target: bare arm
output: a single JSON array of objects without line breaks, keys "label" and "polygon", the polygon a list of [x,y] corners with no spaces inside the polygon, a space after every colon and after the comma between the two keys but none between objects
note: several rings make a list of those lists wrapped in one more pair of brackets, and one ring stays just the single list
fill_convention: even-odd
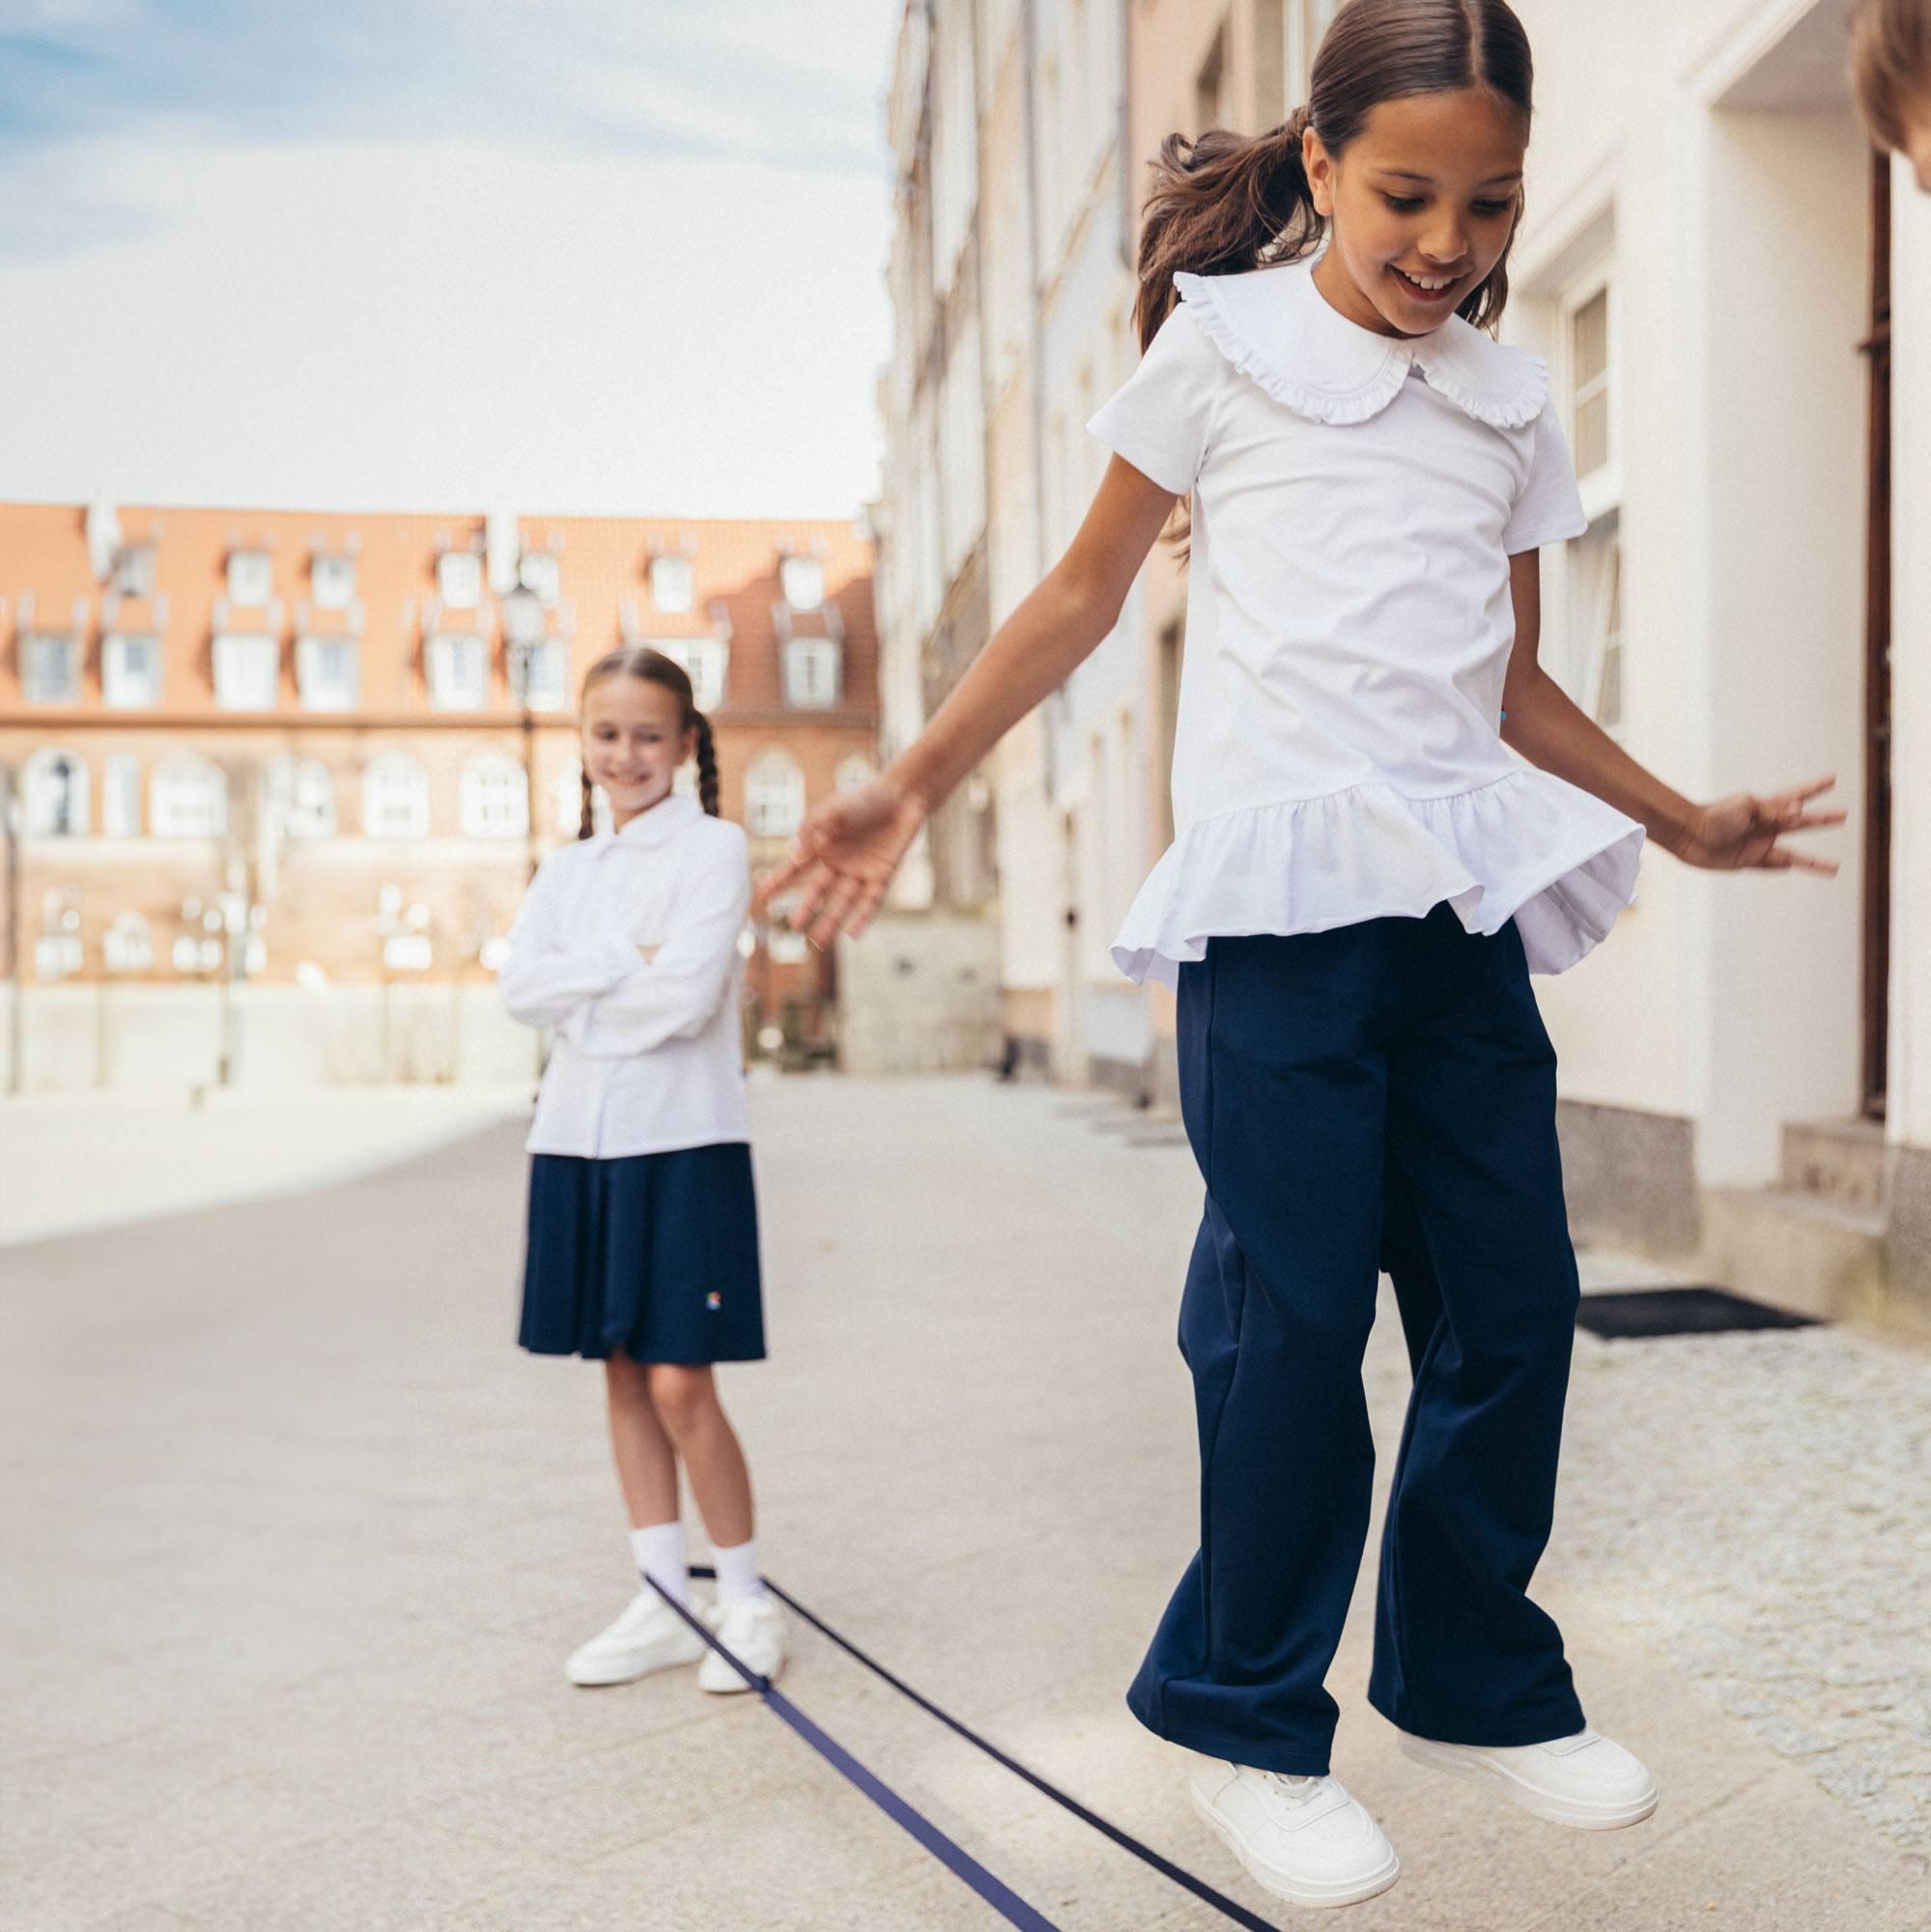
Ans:
[{"label": "bare arm", "polygon": [[1111,630],[1141,564],[1172,514],[1176,497],[1116,455],[1111,461],[1079,531],[1063,558],[997,631],[918,738],[875,781],[824,801],[808,818],[786,862],[759,883],[759,903],[795,883],[802,889],[790,921],[825,946],[841,930],[861,933],[880,904],[891,877],[926,817],[986,755],[1008,729],[1067,678]]},{"label": "bare arm", "polygon": [[1528,551],[1510,559],[1517,632],[1505,680],[1503,740],[1531,762],[1602,799],[1644,826],[1652,838],[1688,864],[1714,868],[1802,868],[1833,876],[1838,866],[1780,844],[1783,834],[1844,823],[1843,810],[1807,810],[1807,802],[1833,786],[1833,777],[1766,798],[1744,793],[1709,806],[1697,806],[1644,768],[1568,696],[1539,664],[1541,599],[1539,553]]}]

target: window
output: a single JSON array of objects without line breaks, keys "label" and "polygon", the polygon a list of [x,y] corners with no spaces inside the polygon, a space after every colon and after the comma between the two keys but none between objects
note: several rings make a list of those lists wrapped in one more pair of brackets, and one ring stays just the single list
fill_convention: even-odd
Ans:
[{"label": "window", "polygon": [[788,838],[795,834],[802,822],[805,809],[805,781],[802,770],[788,753],[775,748],[760,754],[750,767],[746,779],[748,830],[754,837]]},{"label": "window", "polygon": [[110,838],[131,838],[139,836],[141,828],[140,793],[141,789],[140,764],[137,756],[123,753],[110,756],[105,763],[102,790],[102,832]]},{"label": "window", "polygon": [[793,611],[811,611],[821,609],[824,599],[824,576],[822,563],[817,557],[809,555],[785,556],[781,565],[781,581],[785,601]]},{"label": "window", "polygon": [[567,709],[569,704],[566,648],[561,639],[542,639],[534,641],[510,644],[509,653],[513,687],[519,701],[533,710],[555,711]]},{"label": "window", "polygon": [[229,554],[226,577],[228,601],[234,605],[250,611],[267,608],[272,597],[272,559],[268,552],[256,550],[237,550]]},{"label": "window", "polygon": [[554,607],[560,596],[560,568],[558,556],[551,553],[531,551],[524,553],[519,563],[518,580],[522,586],[535,595],[546,608]]},{"label": "window", "polygon": [[333,776],[327,765],[319,759],[278,759],[269,768],[269,793],[270,809],[288,837],[295,838],[316,838],[333,836],[336,828],[336,807]]},{"label": "window", "polygon": [[110,633],[103,639],[101,661],[102,699],[107,706],[119,708],[150,708],[161,701],[161,657],[159,638],[147,634]]},{"label": "window", "polygon": [[1569,314],[1569,352],[1572,431],[1577,478],[1588,478],[1608,468],[1612,454],[1609,290],[1605,283],[1574,306]]},{"label": "window", "polygon": [[79,655],[76,637],[67,632],[31,632],[20,635],[19,659],[23,695],[30,703],[70,704],[79,701]]},{"label": "window", "polygon": [[156,554],[153,544],[139,544],[124,548],[116,555],[111,582],[113,593],[121,597],[143,599],[151,598],[155,593],[156,582]]},{"label": "window", "polygon": [[339,554],[317,554],[312,557],[310,569],[312,601],[319,610],[345,611],[355,601],[356,578],[355,558]]},{"label": "window", "polygon": [[472,759],[462,774],[461,813],[464,836],[476,838],[524,838],[528,832],[527,784],[525,769],[515,760],[501,754],[486,753]]},{"label": "window", "polygon": [[840,647],[834,641],[823,639],[792,639],[783,645],[785,694],[787,702],[800,708],[828,708],[838,702],[840,679]]},{"label": "window", "polygon": [[862,753],[850,753],[838,760],[835,774],[835,787],[840,791],[855,789],[870,781],[876,776],[871,759]]},{"label": "window", "polygon": [[1623,721],[1622,566],[1619,512],[1610,512],[1568,547],[1570,599],[1567,686],[1576,702],[1607,731],[1616,732]]},{"label": "window", "polygon": [[429,831],[429,785],[427,772],[416,760],[403,753],[388,753],[372,761],[363,780],[363,830],[371,838],[422,838]]},{"label": "window", "polygon": [[298,639],[296,657],[298,693],[303,709],[319,711],[344,711],[354,709],[359,698],[359,647],[354,639],[305,636]]},{"label": "window", "polygon": [[128,974],[149,971],[153,967],[154,953],[152,934],[147,921],[138,913],[123,911],[115,916],[103,936],[103,959],[108,972]]},{"label": "window", "polygon": [[652,646],[682,666],[691,677],[696,708],[707,713],[719,708],[724,701],[728,645],[717,639],[660,640]]},{"label": "window", "polygon": [[438,560],[438,593],[443,605],[459,610],[473,610],[480,604],[482,588],[481,559],[473,553],[450,551],[443,554]]},{"label": "window", "polygon": [[435,708],[442,710],[475,710],[485,708],[488,700],[488,656],[485,639],[472,635],[444,635],[430,638],[426,647],[430,696]]},{"label": "window", "polygon": [[686,612],[694,608],[695,595],[693,563],[683,555],[660,554],[650,559],[649,580],[652,603],[658,611],[668,613]]},{"label": "window", "polygon": [[207,760],[186,754],[166,759],[156,771],[151,787],[150,825],[155,837],[217,837],[225,831],[227,816],[227,786],[224,772]]},{"label": "window", "polygon": [[279,695],[279,648],[274,637],[263,634],[218,634],[213,640],[213,665],[216,706],[228,710],[268,710],[275,707]]},{"label": "window", "polygon": [[29,837],[67,837],[84,835],[88,829],[89,785],[86,767],[76,755],[60,749],[43,749],[27,759],[23,774],[25,830]]}]

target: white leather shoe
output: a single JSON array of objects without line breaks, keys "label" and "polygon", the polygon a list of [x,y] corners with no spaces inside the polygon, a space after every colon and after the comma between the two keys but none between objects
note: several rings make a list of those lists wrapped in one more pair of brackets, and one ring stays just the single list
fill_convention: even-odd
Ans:
[{"label": "white leather shoe", "polygon": [[1524,1747],[1486,1747],[1446,1744],[1401,1733],[1402,1748],[1411,1759],[1458,1776],[1496,1786],[1522,1807],[1543,1819],[1581,1829],[1607,1830],[1634,1825],[1648,1818],[1657,1806],[1660,1791],[1655,1777],[1631,1751],[1586,1727],[1572,1737]]},{"label": "white leather shoe", "polygon": [[[708,1615],[720,1642],[741,1660],[749,1669],[767,1679],[777,1679],[784,1660],[785,1623],[777,1602],[767,1594],[753,1599],[741,1599],[718,1605]],[[701,1690],[719,1694],[742,1693],[754,1688],[716,1651],[706,1649],[696,1680]]]},{"label": "white leather shoe", "polygon": [[1361,1902],[1390,1889],[1401,1869],[1392,1845],[1370,1813],[1331,1776],[1293,1777],[1213,1759],[1202,1759],[1191,1773],[1190,1789],[1197,1811],[1227,1844],[1255,1882],[1273,1894],[1305,1907],[1337,1907]]},{"label": "white leather shoe", "polygon": [[572,1654],[566,1664],[566,1675],[574,1685],[588,1687],[626,1683],[655,1672],[695,1662],[705,1652],[702,1638],[685,1624],[652,1587],[644,1586],[613,1623]]}]

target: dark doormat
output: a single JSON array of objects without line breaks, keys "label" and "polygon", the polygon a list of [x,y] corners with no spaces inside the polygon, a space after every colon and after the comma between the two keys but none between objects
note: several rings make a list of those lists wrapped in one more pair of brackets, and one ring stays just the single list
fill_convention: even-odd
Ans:
[{"label": "dark doormat", "polygon": [[1576,1325],[1605,1339],[1642,1339],[1655,1337],[1797,1328],[1819,1325],[1814,1319],[1771,1307],[1710,1285],[1583,1293]]}]

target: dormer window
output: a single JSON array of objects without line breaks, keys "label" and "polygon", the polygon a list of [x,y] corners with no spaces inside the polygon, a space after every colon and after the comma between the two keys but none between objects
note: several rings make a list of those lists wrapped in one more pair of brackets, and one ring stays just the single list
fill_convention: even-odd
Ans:
[{"label": "dormer window", "polygon": [[150,634],[110,633],[102,639],[100,668],[103,703],[114,708],[152,708],[161,701],[161,658],[159,638]]},{"label": "dormer window", "polygon": [[519,563],[518,577],[520,584],[538,598],[545,608],[554,608],[560,596],[560,566],[558,557],[553,553],[532,551],[524,553]]},{"label": "dormer window", "polygon": [[225,710],[254,711],[274,709],[279,699],[280,647],[274,636],[255,633],[226,633],[214,637],[213,654],[216,706]]},{"label": "dormer window", "polygon": [[689,612],[695,606],[694,571],[691,559],[683,555],[660,554],[651,559],[649,569],[650,591],[653,605],[660,612],[670,613]]},{"label": "dormer window", "polygon": [[269,552],[257,550],[238,550],[230,553],[227,565],[227,598],[232,605],[248,610],[266,609],[272,597],[272,559]]},{"label": "dormer window", "polygon": [[152,544],[127,546],[117,554],[113,569],[112,589],[118,597],[148,599],[155,595],[156,577],[156,554]]},{"label": "dormer window", "polygon": [[781,580],[785,602],[795,611],[814,611],[822,607],[824,600],[824,575],[821,559],[809,555],[785,556],[781,565]]},{"label": "dormer window", "polygon": [[311,559],[311,601],[319,610],[339,611],[348,609],[355,597],[355,565],[354,557],[338,554],[318,554]]},{"label": "dormer window", "polygon": [[840,696],[841,648],[836,641],[822,638],[791,639],[782,645],[786,702],[797,708],[820,709],[836,707]]},{"label": "dormer window", "polygon": [[487,640],[476,635],[439,635],[427,639],[426,658],[429,690],[433,706],[440,710],[479,710],[487,707],[489,696],[489,668]]},{"label": "dormer window", "polygon": [[475,610],[481,601],[482,585],[481,560],[474,553],[450,551],[443,554],[438,560],[438,593],[444,606],[461,611]]},{"label": "dormer window", "polygon": [[79,700],[79,653],[76,639],[72,632],[24,632],[19,639],[19,663],[23,695],[28,702],[49,704],[72,704]]}]

